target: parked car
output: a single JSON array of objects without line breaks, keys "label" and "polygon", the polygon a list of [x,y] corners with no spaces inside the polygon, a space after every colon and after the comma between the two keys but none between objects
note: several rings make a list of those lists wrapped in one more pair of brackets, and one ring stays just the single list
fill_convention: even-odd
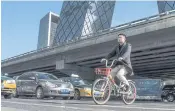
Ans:
[{"label": "parked car", "polygon": [[75,96],[69,99],[74,99],[79,100],[83,97],[92,97],[91,92],[92,88],[92,84],[91,84],[87,81],[82,79],[81,77],[77,76],[74,77],[74,76],[70,77],[66,77],[60,78],[65,82],[69,82],[73,84],[75,92],[74,95]]},{"label": "parked car", "polygon": [[52,97],[54,98],[60,96],[58,97],[63,97],[63,99],[67,99],[74,96],[74,89],[73,84],[60,81],[57,77],[51,74],[42,72],[26,72],[17,78],[16,82],[17,84],[17,88],[15,97],[22,96],[20,95],[31,96],[36,96],[36,98],[41,99],[45,97]]},{"label": "parked car", "polygon": [[163,101],[167,101],[166,100],[169,102],[173,102],[175,99],[175,85],[165,85],[162,90],[162,92],[161,97]]},{"label": "parked car", "polygon": [[9,77],[3,76],[1,76],[1,95],[3,95],[5,99],[10,99],[14,93],[16,89],[16,85],[15,80]]}]

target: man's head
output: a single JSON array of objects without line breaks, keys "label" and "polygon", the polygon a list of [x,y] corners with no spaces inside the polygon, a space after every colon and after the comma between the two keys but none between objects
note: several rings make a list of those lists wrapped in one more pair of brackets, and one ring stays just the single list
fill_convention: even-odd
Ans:
[{"label": "man's head", "polygon": [[126,42],[126,35],[121,33],[122,34],[118,34],[118,41],[120,45],[121,45]]}]

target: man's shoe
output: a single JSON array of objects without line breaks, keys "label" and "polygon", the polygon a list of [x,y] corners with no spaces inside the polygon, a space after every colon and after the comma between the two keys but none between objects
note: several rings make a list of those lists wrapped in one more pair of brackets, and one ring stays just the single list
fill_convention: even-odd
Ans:
[{"label": "man's shoe", "polygon": [[125,92],[129,92],[130,90],[130,86],[126,85],[125,86]]}]

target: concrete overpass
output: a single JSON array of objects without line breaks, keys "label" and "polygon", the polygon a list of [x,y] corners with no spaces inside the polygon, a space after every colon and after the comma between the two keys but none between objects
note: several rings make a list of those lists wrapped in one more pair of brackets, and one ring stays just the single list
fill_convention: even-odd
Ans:
[{"label": "concrete overpass", "polygon": [[40,71],[49,72],[61,77],[65,75],[63,73],[69,74],[73,73],[77,73],[81,76],[86,79],[93,79],[95,74],[94,73],[94,67],[103,67],[105,64],[99,63],[100,59],[110,52],[112,48],[116,45],[116,41],[118,33],[124,33],[128,35],[127,39],[132,45],[132,62],[134,71],[137,76],[147,77],[154,78],[171,79],[175,79],[175,15],[172,10],[172,12],[162,14],[149,17],[128,23],[115,27],[82,37],[72,41],[68,41],[68,43],[62,44],[52,47],[48,47],[43,49],[30,52],[14,57],[1,61],[1,68],[2,72],[7,73],[12,76],[20,74],[24,72],[33,70]]}]

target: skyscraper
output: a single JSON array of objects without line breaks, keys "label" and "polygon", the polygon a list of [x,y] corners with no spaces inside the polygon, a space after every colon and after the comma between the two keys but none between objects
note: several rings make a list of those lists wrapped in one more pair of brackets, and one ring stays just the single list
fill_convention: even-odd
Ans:
[{"label": "skyscraper", "polygon": [[77,39],[81,36],[83,36],[92,33],[108,28],[110,28],[112,19],[113,11],[114,11],[115,1],[65,1],[63,4],[60,16],[60,21],[59,21],[54,41],[54,44],[60,43],[64,43],[65,42],[73,39]]},{"label": "skyscraper", "polygon": [[[118,21],[117,22],[115,17],[120,17],[118,18],[128,15],[127,17],[132,14],[133,16],[135,13],[128,11],[127,11],[131,9],[125,7],[129,6],[128,4],[130,4],[134,6],[137,6],[133,4],[137,3],[135,2],[130,2],[132,3],[126,2],[121,3],[114,1],[65,1],[63,4],[61,11],[60,18],[57,29],[53,44],[55,45],[57,44],[61,44],[69,41],[70,40],[85,38],[87,38],[86,34],[87,35],[98,32],[98,31],[110,28],[112,26],[116,26],[118,22],[130,20],[127,18],[124,20]],[[152,2],[144,2],[143,4],[149,3],[153,4],[153,2],[156,8],[158,4],[159,12],[160,13],[167,11],[174,10],[175,8],[175,1],[156,1],[152,1]],[[121,10],[116,7],[119,7],[115,4],[127,4],[126,5],[127,6],[123,5],[123,6]],[[125,11],[123,10],[128,9],[120,15],[115,14],[119,11]],[[135,18],[139,17],[138,15],[133,18]],[[140,4],[142,3],[140,2],[136,2]],[[147,10],[147,9],[148,8],[144,9]],[[143,15],[142,13],[141,16]]]},{"label": "skyscraper", "polygon": [[157,2],[159,11],[159,13],[161,13],[172,10],[175,10],[175,1],[167,1],[163,0],[165,1],[159,1]]},{"label": "skyscraper", "polygon": [[44,16],[40,21],[40,25],[39,30],[38,40],[37,49],[43,48],[49,46],[51,46],[53,43],[54,38],[57,26],[58,26],[59,16],[57,14],[50,12]]}]

